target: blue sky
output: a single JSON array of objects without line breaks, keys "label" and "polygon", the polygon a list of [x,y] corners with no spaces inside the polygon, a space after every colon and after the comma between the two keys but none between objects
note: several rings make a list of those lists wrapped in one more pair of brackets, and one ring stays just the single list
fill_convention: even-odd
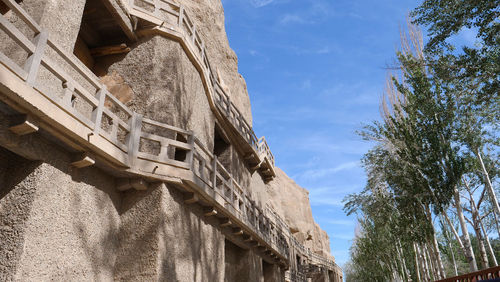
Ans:
[{"label": "blue sky", "polygon": [[226,29],[231,46],[239,57],[239,70],[246,80],[251,101],[255,132],[258,136],[265,135],[280,167],[300,185],[309,190],[314,218],[330,236],[332,254],[341,266],[347,261],[356,223],[355,217],[347,217],[342,210],[342,200],[347,194],[359,191],[363,188],[365,180],[364,173],[359,163],[361,157],[371,146],[354,133],[363,125],[379,118],[379,102],[383,91],[387,66],[393,64],[396,50],[399,42],[399,27],[404,24],[407,13],[418,5],[418,1],[374,0],[223,0],[226,19]]}]

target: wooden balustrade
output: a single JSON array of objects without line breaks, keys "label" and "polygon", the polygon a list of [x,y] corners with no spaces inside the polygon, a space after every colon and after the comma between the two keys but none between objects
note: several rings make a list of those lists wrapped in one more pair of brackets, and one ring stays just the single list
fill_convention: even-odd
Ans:
[{"label": "wooden balustrade", "polygon": [[[257,151],[258,149],[258,141],[254,132],[250,125],[246,121],[241,113],[230,100],[227,94],[214,76],[214,72],[211,67],[208,57],[206,55],[205,44],[196,28],[195,24],[182,6],[166,0],[157,1],[145,0],[131,0],[129,4],[131,9],[135,9],[141,12],[155,17],[165,23],[168,19],[160,16],[160,11],[165,11],[174,17],[170,23],[170,25],[180,28],[180,33],[184,35],[188,40],[183,40],[188,44],[196,51],[196,55],[200,60],[205,68],[203,71],[207,73],[213,89],[215,103],[219,108],[221,112],[252,148]],[[141,6],[145,4],[150,5],[152,8],[148,10]]]},{"label": "wooden balustrade", "polygon": [[485,269],[475,272],[465,274],[458,276],[448,278],[441,280],[435,281],[438,282],[468,282],[487,281],[490,279],[496,279],[500,278],[500,266],[496,266],[491,268]]}]

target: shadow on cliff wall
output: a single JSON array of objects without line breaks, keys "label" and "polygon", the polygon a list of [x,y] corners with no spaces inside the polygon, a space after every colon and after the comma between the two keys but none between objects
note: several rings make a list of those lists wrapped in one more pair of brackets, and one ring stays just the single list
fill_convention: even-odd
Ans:
[{"label": "shadow on cliff wall", "polygon": [[[220,266],[223,259],[222,251],[224,238],[217,228],[217,220],[213,217],[204,217],[202,208],[197,205],[185,205],[183,193],[169,185],[157,184],[152,186],[146,191],[132,191],[132,200],[123,205],[121,215],[133,212],[138,207],[143,208],[147,206],[149,210],[140,213],[149,212],[150,214],[144,223],[146,229],[135,232],[133,236],[123,235],[121,241],[123,252],[118,260],[116,270],[123,269],[142,269],[151,267],[144,258],[150,256],[150,263],[157,265],[159,269],[153,270],[158,280],[163,281],[218,281],[221,277]],[[121,230],[121,234],[131,231]],[[133,224],[125,228],[133,228]]]},{"label": "shadow on cliff wall", "polygon": [[[86,256],[86,261],[90,264],[94,281],[99,281],[107,277],[106,275],[113,274],[115,265],[115,260],[113,254],[115,254],[118,248],[118,234],[120,222],[118,214],[121,198],[120,193],[115,190],[115,182],[113,178],[106,175],[97,168],[90,167],[71,171],[72,181],[81,182],[91,186],[82,188],[87,189],[86,193],[73,193],[71,199],[72,212],[74,221],[72,221],[73,228],[77,235],[81,248]],[[88,202],[93,204],[91,212],[106,220],[92,223],[88,217],[85,217],[85,213],[88,209]],[[105,195],[109,196],[109,200],[102,197]],[[108,204],[111,199],[112,207]],[[83,194],[87,199],[82,199]],[[93,188],[100,190],[96,192]]]},{"label": "shadow on cliff wall", "polygon": [[25,223],[30,214],[35,191],[35,187],[30,183],[21,183],[35,173],[41,162],[27,160],[1,147],[0,148],[0,249],[0,281],[7,281],[11,280],[16,271],[17,266],[23,250],[25,227]]}]

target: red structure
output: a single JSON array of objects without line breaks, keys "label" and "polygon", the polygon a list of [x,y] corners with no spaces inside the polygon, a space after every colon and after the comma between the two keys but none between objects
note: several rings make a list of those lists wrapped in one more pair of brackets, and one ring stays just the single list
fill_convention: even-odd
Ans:
[{"label": "red structure", "polygon": [[449,278],[442,280],[436,281],[439,282],[465,282],[488,281],[500,281],[500,266],[496,266],[498,267],[494,267],[475,272],[462,275]]}]

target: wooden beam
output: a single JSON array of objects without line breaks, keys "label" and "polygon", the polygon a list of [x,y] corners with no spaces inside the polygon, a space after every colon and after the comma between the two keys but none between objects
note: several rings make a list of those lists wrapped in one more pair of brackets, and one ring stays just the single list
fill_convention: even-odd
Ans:
[{"label": "wooden beam", "polygon": [[184,200],[184,203],[188,204],[192,204],[198,202],[199,200],[198,196],[196,195],[198,194],[192,193],[188,193],[188,197]]},{"label": "wooden beam", "polygon": [[208,207],[210,208],[205,208],[204,211],[204,215],[208,217],[211,216],[215,215],[217,214],[217,210],[213,207]]},{"label": "wooden beam", "polygon": [[80,154],[75,157],[74,160],[71,164],[73,166],[77,168],[82,168],[94,165],[95,164],[95,160],[86,153],[82,153],[84,154]]},{"label": "wooden beam", "polygon": [[116,180],[116,189],[120,191],[125,191],[131,189],[132,187],[130,183],[130,179],[126,178],[120,178]]},{"label": "wooden beam", "polygon": [[124,43],[117,45],[106,46],[90,49],[90,52],[93,57],[97,57],[109,55],[121,54],[130,52],[132,50]]},{"label": "wooden beam", "polygon": [[144,179],[140,178],[136,179],[131,179],[130,182],[131,186],[136,190],[142,191],[147,190],[148,186],[148,184]]},{"label": "wooden beam", "polygon": [[243,235],[244,233],[242,229],[240,228],[234,228],[232,234],[238,236]]},{"label": "wooden beam", "polygon": [[254,171],[260,168],[261,164],[262,163],[258,163],[257,165],[250,167],[251,168],[249,169]]},{"label": "wooden beam", "polygon": [[35,123],[31,117],[27,115],[19,115],[14,117],[13,117],[9,130],[17,135],[24,135],[36,132],[40,129],[39,128]]},{"label": "wooden beam", "polygon": [[220,225],[222,227],[230,226],[232,225],[232,221],[231,223],[230,219],[227,218],[223,220]]}]

